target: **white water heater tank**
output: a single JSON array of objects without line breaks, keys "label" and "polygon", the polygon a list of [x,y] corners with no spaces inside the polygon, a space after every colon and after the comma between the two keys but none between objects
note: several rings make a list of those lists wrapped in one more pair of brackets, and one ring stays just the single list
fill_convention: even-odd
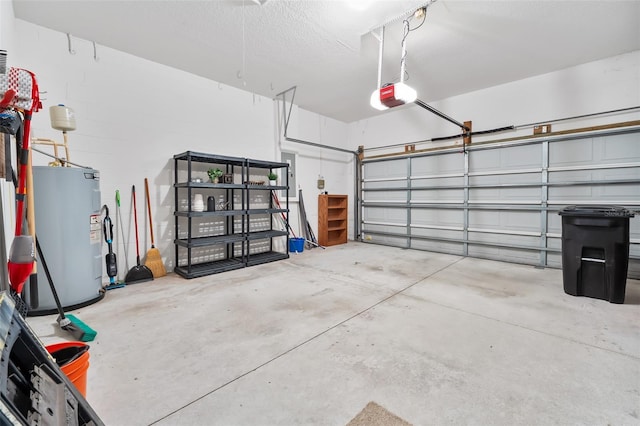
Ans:
[{"label": "white water heater tank", "polygon": [[[99,171],[87,168],[35,166],[33,170],[36,234],[62,306],[66,309],[71,310],[97,302],[104,296],[102,289],[102,243],[101,198],[99,183]],[[56,312],[56,306],[42,262],[38,254],[37,277],[37,295],[31,293],[30,283],[25,284],[25,299],[31,306],[30,313],[34,315],[48,315]]]}]

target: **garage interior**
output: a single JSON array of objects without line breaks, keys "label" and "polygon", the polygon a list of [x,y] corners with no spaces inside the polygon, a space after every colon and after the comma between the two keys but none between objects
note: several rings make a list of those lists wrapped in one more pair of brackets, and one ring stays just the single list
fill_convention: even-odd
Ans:
[{"label": "garage interior", "polygon": [[[0,49],[5,51],[7,66],[30,70],[36,77],[43,109],[32,114],[30,134],[37,234],[48,262],[36,255],[36,267],[21,296],[31,308],[25,319],[43,346],[75,340],[57,321],[57,310],[42,265],[49,263],[66,314],[74,314],[98,333],[89,344],[86,401],[95,424],[386,424],[640,424],[640,228],[636,214],[640,205],[640,1],[322,1],[246,0],[177,2],[8,0],[0,2]],[[569,206],[621,206],[626,213],[606,209],[600,219],[625,234],[613,254],[601,246],[586,248],[571,275],[567,245],[584,237],[568,234]],[[10,170],[2,170],[3,255],[6,265],[20,214]],[[96,188],[79,190],[48,175],[77,171]],[[75,116],[73,126],[55,125],[48,108],[63,105]],[[571,281],[597,283],[605,293],[570,294]],[[16,169],[18,135],[6,135],[4,154]],[[111,242],[118,271],[108,270]],[[110,236],[104,228],[105,213],[115,225]],[[11,392],[2,391],[4,416]],[[591,223],[583,230],[609,234]],[[3,271],[3,290],[10,288],[7,271]],[[77,279],[85,269],[92,280]],[[83,190],[93,201],[81,202]]]}]

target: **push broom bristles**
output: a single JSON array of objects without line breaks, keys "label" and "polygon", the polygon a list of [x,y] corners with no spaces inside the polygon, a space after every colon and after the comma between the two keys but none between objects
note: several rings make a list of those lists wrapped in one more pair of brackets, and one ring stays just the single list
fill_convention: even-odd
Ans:
[{"label": "push broom bristles", "polygon": [[89,342],[94,340],[97,334],[97,332],[90,327],[85,323],[73,315],[68,314],[63,317],[59,315],[58,322],[61,328],[69,332],[73,335],[76,340],[84,342]]},{"label": "push broom bristles", "polygon": [[147,253],[145,264],[151,271],[154,278],[162,277],[166,275],[166,270],[159,251],[154,244],[154,239],[152,219],[150,199],[149,194],[148,179],[145,177],[145,191],[148,211],[151,242],[151,249]]},{"label": "push broom bristles", "polygon": [[154,277],[155,278],[165,276],[167,273],[160,253],[158,249],[152,247],[147,253],[145,264],[151,271]]}]

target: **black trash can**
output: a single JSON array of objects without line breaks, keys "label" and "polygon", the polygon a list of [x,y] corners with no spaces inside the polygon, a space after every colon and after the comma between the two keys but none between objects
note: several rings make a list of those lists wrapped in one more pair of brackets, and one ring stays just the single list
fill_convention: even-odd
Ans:
[{"label": "black trash can", "polygon": [[612,303],[624,303],[629,255],[629,218],[635,216],[633,212],[623,207],[595,205],[597,206],[568,206],[558,213],[562,216],[562,264],[564,289],[565,293],[576,296],[584,296],[606,300]]}]

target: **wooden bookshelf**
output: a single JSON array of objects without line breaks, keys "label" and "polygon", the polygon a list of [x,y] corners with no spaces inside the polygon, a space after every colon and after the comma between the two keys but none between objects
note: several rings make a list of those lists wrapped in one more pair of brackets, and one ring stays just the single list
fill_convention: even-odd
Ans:
[{"label": "wooden bookshelf", "polygon": [[346,243],[347,241],[348,209],[348,195],[320,194],[318,200],[318,236],[319,244],[323,246],[329,246]]}]

